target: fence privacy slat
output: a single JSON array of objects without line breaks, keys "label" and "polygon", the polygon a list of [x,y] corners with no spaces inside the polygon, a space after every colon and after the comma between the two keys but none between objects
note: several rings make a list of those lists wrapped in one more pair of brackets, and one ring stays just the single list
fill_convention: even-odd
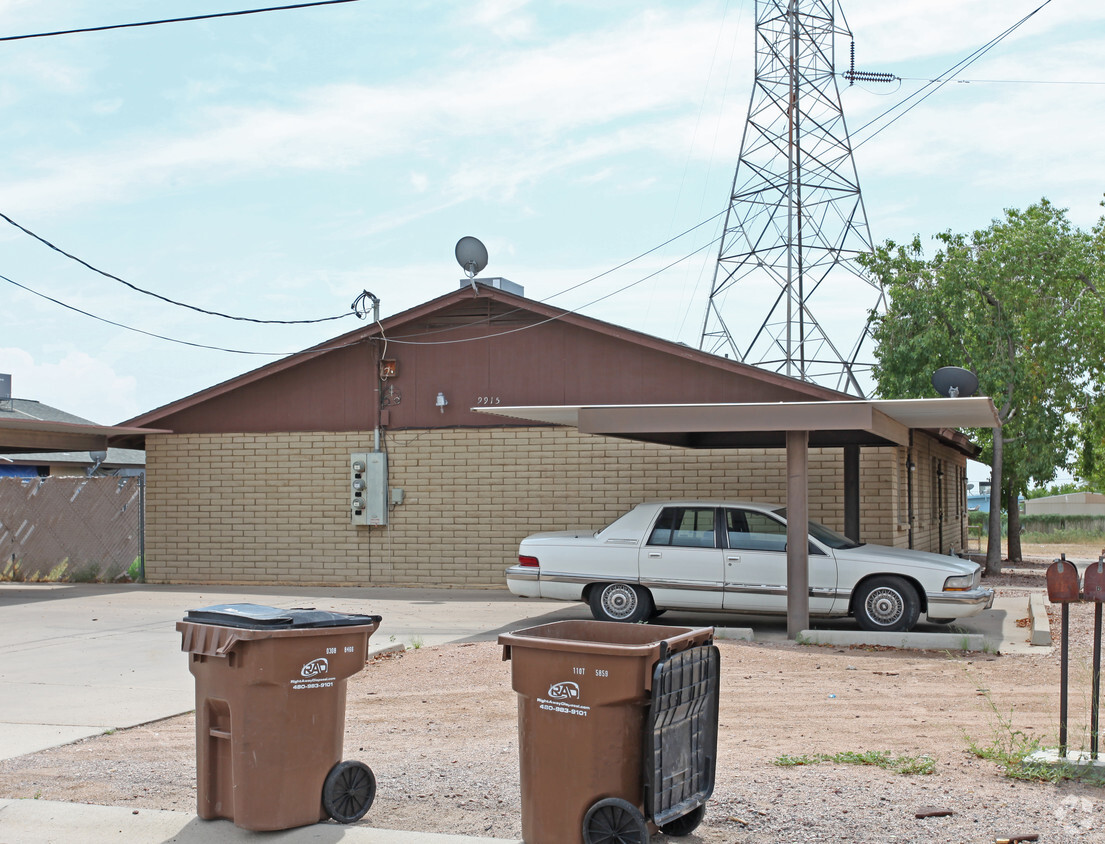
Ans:
[{"label": "fence privacy slat", "polygon": [[139,507],[133,506],[139,494],[139,478],[109,478],[51,477],[37,479],[0,478],[0,575],[5,579],[35,580],[52,579],[71,581],[109,581],[128,569],[139,554]]}]

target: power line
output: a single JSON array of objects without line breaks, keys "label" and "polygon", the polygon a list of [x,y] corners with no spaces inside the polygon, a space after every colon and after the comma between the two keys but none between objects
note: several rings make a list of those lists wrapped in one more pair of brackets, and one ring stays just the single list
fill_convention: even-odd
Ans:
[{"label": "power line", "polygon": [[138,286],[107,271],[100,269],[75,255],[64,250],[0,212],[0,218],[29,236],[51,249],[102,276],[122,284],[135,291],[173,305],[185,308],[196,312],[231,320],[261,324],[294,325],[313,324],[337,320],[350,316],[352,311],[333,316],[313,319],[293,320],[284,320],[262,319],[232,315],[203,308],[176,300]]},{"label": "power line", "polygon": [[[1030,85],[1077,85],[1100,86],[1105,85],[1105,81],[1077,80],[1026,80],[1004,79],[956,79],[957,84],[1007,84]],[[902,81],[917,81],[935,83],[941,80],[924,77],[903,77],[895,76],[894,79]]]},{"label": "power line", "polygon": [[53,31],[11,36],[0,37],[0,42],[14,41],[86,33],[178,23],[249,15],[355,2],[360,0],[314,0],[314,2],[306,2],[289,5],[269,7],[155,20]]},{"label": "power line", "polygon": [[[654,277],[691,258],[718,243],[722,237],[718,236],[693,251],[645,276],[593,300],[575,309],[566,310],[561,314],[527,325],[493,334],[477,337],[454,340],[430,341],[414,341],[391,338],[387,342],[403,345],[454,345],[492,339],[539,327],[565,318],[621,293]],[[406,335],[410,336],[423,336],[421,335]]]},{"label": "power line", "polygon": [[228,348],[182,340],[144,330],[102,317],[61,301],[31,288],[1,274],[0,279],[14,286],[59,306],[107,324],[140,334],[178,344],[192,347],[246,355],[277,356],[288,354],[283,352],[277,353],[245,350]]},{"label": "power line", "polygon": [[[254,356],[285,357],[299,352],[271,352],[230,348],[182,340],[142,329],[97,315],[57,299],[0,274],[0,280],[66,309],[112,326],[176,344],[228,353]],[[535,323],[482,337],[457,340],[429,341],[416,341],[386,338],[386,342],[404,345],[453,345],[481,340],[488,340],[541,326],[559,320],[621,293],[656,276],[716,244],[720,238],[715,239],[653,272],[577,308]],[[554,295],[560,295],[597,279],[631,263],[683,235],[679,235],[629,261]],[[316,352],[332,351],[356,345],[363,342],[363,337],[353,342],[311,349]],[[711,220],[706,220],[687,230],[686,234]],[[425,336],[418,334],[406,336]]]},{"label": "power line", "polygon": [[929,97],[933,95],[957,75],[968,67],[1052,2],[1052,0],[1046,0],[1041,5],[950,68],[939,78],[930,82],[857,129],[853,136],[868,128],[931,87],[931,90],[887,123],[876,130],[869,136],[853,146],[854,150],[871,140]]},{"label": "power line", "polygon": [[[576,284],[550,295],[539,301],[545,304],[560,296],[583,287],[632,264],[693,232],[723,215],[726,211],[722,210],[716,214],[690,227],[682,232],[655,246],[613,267]],[[498,320],[503,320],[523,310],[523,308],[516,308],[488,317],[486,325]],[[424,337],[453,331],[452,326],[419,333],[403,335],[405,337]],[[667,269],[685,260],[689,255],[663,268]],[[648,276],[630,285],[630,287],[653,276]],[[600,299],[588,304],[595,304]],[[702,249],[690,254],[695,254]]]}]

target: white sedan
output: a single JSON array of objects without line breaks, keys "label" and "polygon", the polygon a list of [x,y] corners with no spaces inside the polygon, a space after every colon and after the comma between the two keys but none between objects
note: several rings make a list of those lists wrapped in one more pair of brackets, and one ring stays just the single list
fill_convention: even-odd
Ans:
[{"label": "white sedan", "polygon": [[[641,622],[667,609],[783,614],[787,612],[786,509],[774,505],[746,502],[670,501],[642,503],[598,532],[566,531],[534,534],[521,541],[518,563],[505,571],[510,592],[521,596],[587,602],[596,620]],[[854,617],[864,630],[895,632],[912,630],[923,611],[930,622],[945,623],[977,614],[993,604],[993,590],[980,587],[981,568],[977,563],[951,556],[855,542],[815,522],[809,522],[809,607],[811,617]]]}]

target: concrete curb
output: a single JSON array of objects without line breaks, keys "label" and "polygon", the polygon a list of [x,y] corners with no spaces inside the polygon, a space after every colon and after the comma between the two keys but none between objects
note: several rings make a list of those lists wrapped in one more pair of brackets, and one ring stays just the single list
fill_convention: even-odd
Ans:
[{"label": "concrete curb", "polygon": [[0,842],[26,844],[61,844],[78,840],[84,844],[156,844],[236,844],[255,844],[261,838],[273,844],[382,844],[521,844],[518,840],[398,831],[324,823],[277,832],[259,833],[244,830],[225,820],[203,821],[194,814],[178,812],[37,800],[0,799]]},{"label": "concrete curb", "polygon": [[1031,623],[1031,631],[1030,644],[1040,646],[1050,646],[1052,642],[1049,622],[1044,595],[1039,593],[1031,593],[1029,603],[1029,616]]},{"label": "concrete curb", "polygon": [[752,628],[745,628],[715,627],[715,639],[738,641],[755,641],[754,632]]},{"label": "concrete curb", "polygon": [[986,649],[985,637],[981,634],[935,633],[879,633],[873,632],[857,633],[849,631],[804,630],[800,632],[798,640],[799,644],[846,646],[871,646],[926,650],[967,651],[982,651]]}]

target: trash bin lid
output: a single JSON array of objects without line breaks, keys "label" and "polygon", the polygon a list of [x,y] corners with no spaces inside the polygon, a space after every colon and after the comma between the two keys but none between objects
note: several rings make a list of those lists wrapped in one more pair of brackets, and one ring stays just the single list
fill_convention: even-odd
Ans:
[{"label": "trash bin lid", "polygon": [[184,620],[188,622],[246,629],[290,629],[335,627],[371,624],[378,625],[382,617],[378,615],[351,614],[304,608],[283,609],[248,603],[214,605],[188,611]]}]

